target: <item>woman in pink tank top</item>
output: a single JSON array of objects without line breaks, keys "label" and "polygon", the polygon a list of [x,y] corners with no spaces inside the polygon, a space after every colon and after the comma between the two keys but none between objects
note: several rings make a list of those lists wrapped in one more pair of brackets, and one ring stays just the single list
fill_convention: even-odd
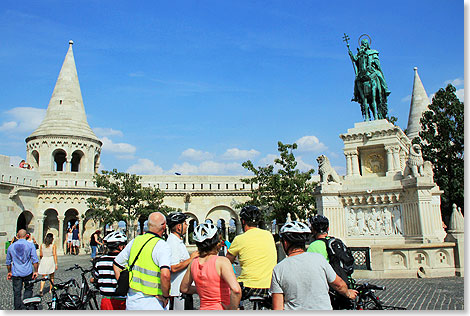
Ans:
[{"label": "woman in pink tank top", "polygon": [[[239,303],[241,298],[241,289],[237,281],[230,262],[226,257],[217,256],[219,248],[219,235],[217,229],[213,224],[208,223],[204,223],[197,226],[194,231],[193,236],[199,251],[199,257],[193,260],[181,283],[180,290],[183,293],[192,294],[197,293],[200,298],[200,310],[212,310],[237,309]],[[194,280],[195,287],[191,285]]]}]

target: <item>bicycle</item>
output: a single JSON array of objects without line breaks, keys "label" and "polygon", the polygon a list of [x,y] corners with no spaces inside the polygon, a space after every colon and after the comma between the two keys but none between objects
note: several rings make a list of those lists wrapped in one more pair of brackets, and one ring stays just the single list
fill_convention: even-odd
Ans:
[{"label": "bicycle", "polygon": [[354,283],[354,289],[358,291],[358,294],[352,305],[353,305],[352,309],[357,310],[406,310],[406,308],[396,306],[384,305],[382,301],[378,297],[375,293],[376,290],[385,290],[386,287],[367,283],[355,285]]},{"label": "bicycle", "polygon": [[271,296],[267,297],[252,295],[253,296],[249,296],[248,299],[252,304],[252,309],[255,310],[271,310],[272,308],[272,300]]},{"label": "bicycle", "polygon": [[76,263],[74,266],[66,269],[65,271],[70,271],[78,269],[81,271],[81,275],[80,294],[77,298],[76,305],[77,309],[82,310],[86,310],[87,304],[92,311],[94,309],[99,310],[97,299],[97,295],[98,291],[94,284],[92,289],[87,282],[86,274],[87,274],[92,272],[94,268],[92,267],[88,269],[84,269]]},{"label": "bicycle", "polygon": [[[51,302],[47,302],[48,310],[61,310],[74,309],[75,303],[78,299],[77,295],[70,294],[68,291],[71,286],[77,286],[75,279],[71,279],[65,282],[58,283],[54,284],[50,278],[47,277],[43,278],[39,278],[28,282],[32,284],[43,281],[47,281],[50,283],[52,298]],[[27,310],[42,310],[42,299],[39,295],[22,300],[24,305]],[[62,293],[58,293],[59,289]]]}]

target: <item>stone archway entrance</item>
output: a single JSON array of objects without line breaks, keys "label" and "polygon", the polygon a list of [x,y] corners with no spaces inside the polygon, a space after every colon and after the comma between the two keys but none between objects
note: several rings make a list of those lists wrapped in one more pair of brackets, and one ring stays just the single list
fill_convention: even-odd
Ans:
[{"label": "stone archway entrance", "polygon": [[44,215],[43,226],[43,236],[41,236],[41,240],[43,240],[47,233],[52,233],[54,237],[54,242],[59,249],[61,249],[61,246],[59,238],[59,227],[58,212],[54,209],[49,209],[44,212],[43,217]]},{"label": "stone archway entrance", "polygon": [[[28,211],[24,211],[18,216],[16,230],[17,233],[20,229],[24,229],[28,232],[33,234],[35,230],[35,227],[33,219],[34,217],[32,213]],[[39,237],[41,236],[37,236],[35,237]],[[38,242],[40,242],[41,238]]]},{"label": "stone archway entrance", "polygon": [[206,221],[209,220],[215,225],[223,231],[222,233],[225,239],[228,237],[229,241],[231,236],[233,236],[233,229],[234,228],[230,229],[231,225],[236,225],[237,221],[235,220],[237,216],[234,210],[230,207],[221,205],[213,208],[209,212],[206,217]]}]

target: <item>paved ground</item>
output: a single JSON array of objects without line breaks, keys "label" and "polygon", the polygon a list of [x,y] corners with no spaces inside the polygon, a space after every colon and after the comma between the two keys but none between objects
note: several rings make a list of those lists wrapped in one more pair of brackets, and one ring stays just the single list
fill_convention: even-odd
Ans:
[{"label": "paved ground", "polygon": [[[357,280],[360,282],[364,281],[386,287],[386,291],[377,291],[378,296],[387,305],[394,305],[403,307],[413,310],[464,310],[464,278],[453,277],[451,278],[417,279],[387,279],[377,280],[373,279],[363,280]],[[91,264],[88,255],[81,255],[77,256],[59,256],[59,270],[56,274],[56,278],[61,281],[66,281],[71,278],[80,279],[80,273],[76,270],[65,273],[65,269],[72,266],[76,263],[84,267],[89,267]],[[9,310],[13,309],[13,298],[11,282],[6,280],[6,269],[3,265],[0,270],[0,309],[5,310]],[[44,309],[47,306],[45,302],[50,301],[51,297],[49,293],[43,296]],[[34,294],[39,294],[39,283],[34,286]],[[199,301],[197,295],[195,295],[195,307],[199,307]],[[245,304],[246,309],[250,309],[249,304]]]}]

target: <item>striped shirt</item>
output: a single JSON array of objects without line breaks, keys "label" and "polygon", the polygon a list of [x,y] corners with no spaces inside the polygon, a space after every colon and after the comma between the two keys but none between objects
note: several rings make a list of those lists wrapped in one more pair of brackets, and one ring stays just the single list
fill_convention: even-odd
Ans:
[{"label": "striped shirt", "polygon": [[94,268],[95,266],[94,274],[97,281],[99,290],[101,295],[106,296],[115,296],[114,293],[117,286],[117,282],[113,268],[113,262],[118,253],[113,254],[105,255],[95,258]]}]

